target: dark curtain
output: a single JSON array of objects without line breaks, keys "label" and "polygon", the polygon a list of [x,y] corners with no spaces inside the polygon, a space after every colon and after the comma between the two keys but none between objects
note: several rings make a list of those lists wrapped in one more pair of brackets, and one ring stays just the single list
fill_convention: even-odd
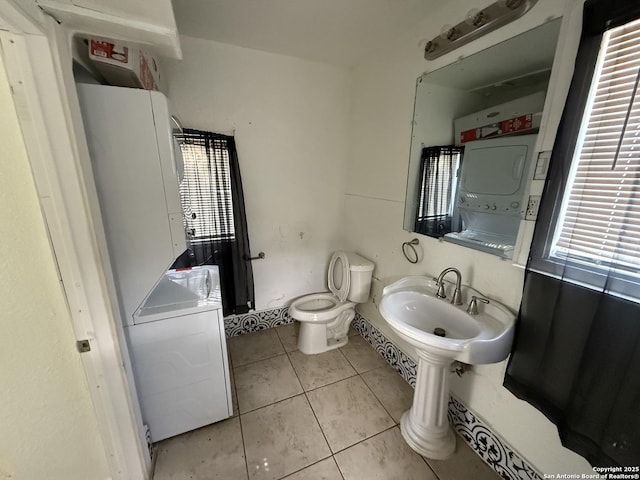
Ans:
[{"label": "dark curtain", "polygon": [[421,154],[421,161],[415,227],[415,232],[438,238],[452,231],[453,218],[452,214],[453,190],[454,190],[463,147],[450,146],[439,146],[423,147]]},{"label": "dark curtain", "polygon": [[598,276],[591,273],[587,287],[584,280],[588,269],[576,269],[568,262],[548,261],[550,237],[559,214],[564,190],[572,161],[603,34],[608,29],[622,25],[640,16],[640,4],[636,1],[597,0],[585,2],[583,31],[572,83],[553,150],[549,174],[542,199],[526,274],[513,351],[508,366],[504,384],[514,394],[532,404],[556,424],[563,444],[583,456],[594,466],[640,466],[640,303],[640,282],[635,288],[636,301],[627,299],[613,288],[613,273],[599,268]]},{"label": "dark curtain", "polygon": [[[193,228],[190,250],[176,262],[176,267],[188,263],[192,265],[214,264],[219,267],[224,315],[247,313],[250,309],[254,309],[255,296],[251,257],[240,169],[234,137],[199,130],[185,129],[183,133],[177,137],[183,151],[185,166],[185,178],[190,175],[190,181],[188,187],[183,179],[181,190],[186,217],[194,221],[199,217],[206,218],[206,222],[198,223],[198,228]],[[197,169],[189,165],[188,155],[196,155],[203,151],[206,158],[199,158],[200,165]],[[189,199],[198,198],[197,202]]]}]

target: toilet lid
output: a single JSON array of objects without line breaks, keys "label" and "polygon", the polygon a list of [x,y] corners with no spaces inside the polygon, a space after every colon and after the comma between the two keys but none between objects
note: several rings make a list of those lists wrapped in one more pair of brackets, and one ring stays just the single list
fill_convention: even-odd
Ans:
[{"label": "toilet lid", "polygon": [[334,253],[329,264],[328,275],[328,285],[331,292],[342,302],[346,301],[350,289],[349,261],[346,252],[339,251]]}]

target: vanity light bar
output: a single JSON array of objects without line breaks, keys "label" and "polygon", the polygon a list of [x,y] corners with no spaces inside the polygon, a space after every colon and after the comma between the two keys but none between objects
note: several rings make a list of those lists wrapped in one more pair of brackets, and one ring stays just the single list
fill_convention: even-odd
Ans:
[{"label": "vanity light bar", "polygon": [[468,12],[465,20],[452,27],[444,27],[442,33],[428,42],[425,47],[424,56],[426,60],[433,60],[494,30],[522,16],[537,3],[537,0],[499,0],[482,10],[472,10]]}]

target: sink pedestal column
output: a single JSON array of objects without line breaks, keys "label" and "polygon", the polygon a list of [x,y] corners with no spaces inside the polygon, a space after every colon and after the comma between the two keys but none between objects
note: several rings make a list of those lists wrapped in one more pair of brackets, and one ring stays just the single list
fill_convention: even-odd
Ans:
[{"label": "sink pedestal column", "polygon": [[401,420],[401,431],[405,440],[414,451],[428,458],[442,460],[450,456],[455,450],[455,435],[448,422],[447,416],[449,395],[449,368],[452,360],[446,356],[434,355],[424,351],[416,350],[419,358],[415,392],[411,409],[403,414]]}]

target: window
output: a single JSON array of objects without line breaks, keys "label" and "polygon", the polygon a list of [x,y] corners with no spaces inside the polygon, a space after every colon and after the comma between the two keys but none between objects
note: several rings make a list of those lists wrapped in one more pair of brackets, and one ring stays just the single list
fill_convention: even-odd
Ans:
[{"label": "window", "polygon": [[184,174],[180,187],[180,192],[184,215],[185,226],[192,243],[207,242],[213,239],[230,240],[235,238],[229,157],[229,152],[227,142],[224,138],[209,138],[194,131],[177,136],[184,162]]},{"label": "window", "polygon": [[423,148],[421,156],[420,182],[418,192],[415,232],[432,236],[439,237],[452,231],[452,219],[456,184],[463,148],[454,146],[440,146]]},{"label": "window", "polygon": [[[558,219],[549,250],[549,260],[569,261],[574,268],[583,272],[575,277],[587,284],[596,284],[599,272],[613,271],[615,282],[636,281],[640,271],[640,103],[638,87],[640,79],[640,19],[609,31],[603,37],[601,50],[567,182]],[[629,292],[635,285],[620,286],[620,291],[638,298],[638,292]]]}]

